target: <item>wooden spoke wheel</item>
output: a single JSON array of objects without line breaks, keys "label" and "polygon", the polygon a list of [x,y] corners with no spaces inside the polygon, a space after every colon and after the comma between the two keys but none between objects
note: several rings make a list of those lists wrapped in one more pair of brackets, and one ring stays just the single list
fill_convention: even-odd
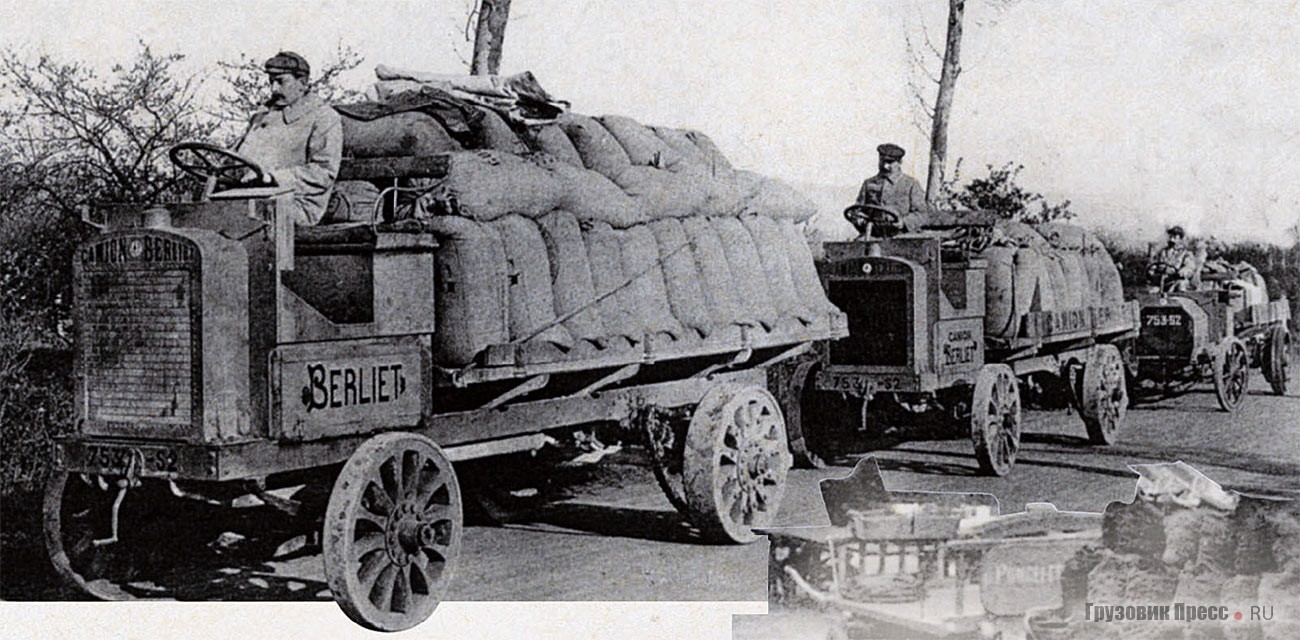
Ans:
[{"label": "wooden spoke wheel", "polygon": [[1234,412],[1240,407],[1244,400],[1249,384],[1249,357],[1244,344],[1238,338],[1230,337],[1221,342],[1216,350],[1212,365],[1212,381],[1219,404],[1225,411]]},{"label": "wooden spoke wheel", "polygon": [[1077,397],[1079,413],[1085,424],[1089,440],[1092,444],[1103,445],[1114,444],[1125,419],[1129,402],[1127,388],[1125,366],[1120,352],[1113,344],[1094,345],[1088,352],[1083,372],[1080,377]]},{"label": "wooden spoke wheel", "polygon": [[971,436],[981,473],[988,475],[1006,476],[1014,465],[1020,443],[1021,429],[1021,406],[1017,380],[1010,367],[1002,364],[991,364],[983,366],[978,373],[972,396],[970,423]]},{"label": "wooden spoke wheel", "polygon": [[46,484],[43,505],[43,533],[47,552],[56,571],[65,583],[95,598],[105,600],[124,600],[167,597],[155,580],[170,576],[195,559],[195,534],[202,530],[203,520],[187,510],[186,502],[170,495],[162,485],[149,481],[133,484],[123,496],[118,508],[118,538],[113,541],[113,505],[117,501],[122,481],[117,478],[99,480],[90,476],[59,471]]},{"label": "wooden spoke wheel", "polygon": [[368,440],[349,459],[335,483],[326,512],[323,546],[326,579],[337,603],[352,620],[370,629],[394,631],[410,628],[428,618],[439,603],[454,572],[463,532],[462,500],[454,469],[437,445],[425,437],[407,433],[386,433]]},{"label": "wooden spoke wheel", "polygon": [[724,541],[747,543],[759,538],[751,529],[770,525],[779,508],[792,458],[788,448],[784,419],[775,398],[766,389],[722,383],[706,393],[694,412],[688,425],[683,467],[688,518],[707,536]]},{"label": "wooden spoke wheel", "polygon": [[1285,326],[1277,325],[1270,330],[1264,350],[1263,367],[1264,376],[1269,382],[1274,395],[1286,395],[1291,378],[1291,337]]},{"label": "wooden spoke wheel", "polygon": [[43,508],[45,545],[55,570],[66,583],[95,598],[106,600],[126,600],[135,598],[124,586],[136,577],[139,567],[130,550],[122,543],[96,544],[96,540],[104,541],[111,536],[111,513],[118,489],[112,484],[100,485],[85,476],[59,471],[46,483]]},{"label": "wooden spoke wheel", "polygon": [[655,477],[663,493],[678,512],[684,515],[689,515],[689,508],[686,501],[683,473],[683,465],[686,430],[690,413],[677,408],[647,407],[638,418],[642,423]]}]

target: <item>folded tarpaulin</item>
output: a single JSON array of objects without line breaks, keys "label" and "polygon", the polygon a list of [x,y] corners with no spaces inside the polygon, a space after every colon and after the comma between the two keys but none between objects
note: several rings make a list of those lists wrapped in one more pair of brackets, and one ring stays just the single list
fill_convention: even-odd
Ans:
[{"label": "folded tarpaulin", "polygon": [[393,94],[380,101],[366,101],[347,104],[334,105],[334,109],[343,115],[358,120],[369,121],[402,112],[417,111],[427,113],[435,118],[452,137],[465,146],[472,146],[477,138],[477,131],[483,115],[472,103],[433,86],[418,86],[402,92]]},{"label": "folded tarpaulin", "polygon": [[545,91],[535,77],[528,71],[509,76],[486,75],[474,76],[429,73],[378,65],[375,70],[381,86],[389,90],[400,89],[409,85],[434,87],[470,102],[494,109],[512,121],[527,125],[550,124],[568,109],[570,103],[553,98]]}]

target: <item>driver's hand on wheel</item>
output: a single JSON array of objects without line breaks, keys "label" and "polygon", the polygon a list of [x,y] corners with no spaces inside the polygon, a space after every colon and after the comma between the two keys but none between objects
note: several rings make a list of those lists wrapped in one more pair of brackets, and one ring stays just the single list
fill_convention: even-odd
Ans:
[{"label": "driver's hand on wheel", "polygon": [[240,184],[251,186],[256,186],[271,185],[275,184],[273,179],[269,171],[264,171],[259,181],[257,172],[250,170],[246,170],[240,178]]}]

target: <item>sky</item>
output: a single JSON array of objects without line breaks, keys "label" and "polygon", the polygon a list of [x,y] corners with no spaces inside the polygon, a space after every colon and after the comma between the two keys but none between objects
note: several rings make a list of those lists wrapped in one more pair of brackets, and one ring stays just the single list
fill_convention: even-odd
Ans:
[{"label": "sky", "polygon": [[[981,175],[986,165],[1023,164],[1022,186],[1074,203],[1082,224],[1154,240],[1166,225],[1182,224],[1195,234],[1290,243],[1286,231],[1300,219],[1300,2],[1292,0],[968,0],[962,63],[950,128],[949,160],[963,158],[963,177]],[[893,141],[909,149],[903,167],[924,183],[928,139],[913,126],[905,39],[943,41],[946,1],[879,1],[513,0],[501,72],[532,71],[549,91],[583,114],[625,114],[646,123],[696,128],[710,134],[737,164],[823,193],[846,198],[875,170],[875,145]],[[259,60],[281,49],[297,50],[312,60],[325,59],[343,42],[362,54],[366,63],[344,81],[359,87],[372,82],[377,63],[436,72],[464,71],[470,48],[462,35],[471,0],[313,2],[226,0],[218,2],[41,2],[8,9],[0,25],[0,42],[24,50],[104,63],[128,57],[141,38],[160,52],[183,52],[200,71],[244,53]]]}]

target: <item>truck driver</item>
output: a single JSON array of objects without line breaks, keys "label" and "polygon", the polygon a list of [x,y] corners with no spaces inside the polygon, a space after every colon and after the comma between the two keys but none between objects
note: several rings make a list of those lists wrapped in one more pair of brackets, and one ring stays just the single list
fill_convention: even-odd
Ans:
[{"label": "truck driver", "polygon": [[1162,276],[1166,276],[1166,288],[1180,291],[1187,290],[1190,282],[1195,274],[1197,261],[1195,255],[1186,245],[1185,233],[1181,226],[1172,226],[1167,231],[1167,244],[1154,257],[1147,269],[1147,277],[1154,282],[1158,282]]},{"label": "truck driver", "polygon": [[913,178],[902,172],[901,161],[906,151],[896,144],[887,143],[877,147],[879,159],[877,174],[865,180],[860,189],[855,203],[861,205],[875,205],[890,209],[897,213],[906,230],[917,230],[925,223],[929,209],[926,202],[924,188]]},{"label": "truck driver", "polygon": [[304,57],[292,52],[280,52],[266,61],[264,68],[268,76],[271,94],[264,107],[253,116],[248,129],[236,146],[236,151],[261,165],[266,172],[268,181],[293,189],[296,208],[294,219],[298,224],[311,225],[320,221],[327,207],[339,170],[342,151],[342,130],[340,117],[332,108],[309,90],[310,67]]}]

